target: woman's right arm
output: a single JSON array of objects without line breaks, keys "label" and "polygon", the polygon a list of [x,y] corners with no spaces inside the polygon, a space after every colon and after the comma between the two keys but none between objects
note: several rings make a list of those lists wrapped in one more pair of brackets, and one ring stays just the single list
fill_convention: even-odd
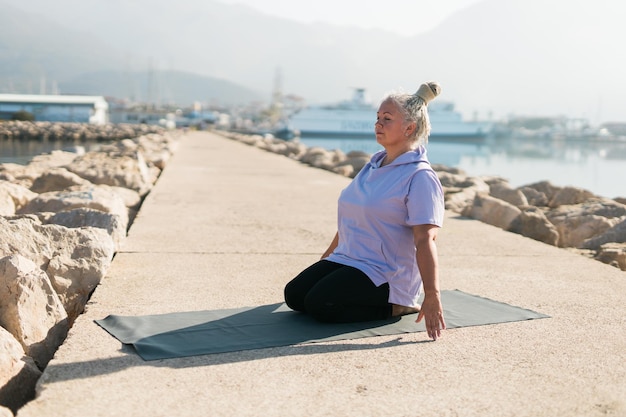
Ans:
[{"label": "woman's right arm", "polygon": [[320,259],[323,259],[329,256],[334,250],[338,245],[339,241],[339,236],[337,231],[329,247],[328,248],[321,257]]}]

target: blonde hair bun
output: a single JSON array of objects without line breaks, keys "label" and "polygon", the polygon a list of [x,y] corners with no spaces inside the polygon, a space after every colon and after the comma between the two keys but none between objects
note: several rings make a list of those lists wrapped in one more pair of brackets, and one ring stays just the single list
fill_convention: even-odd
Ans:
[{"label": "blonde hair bun", "polygon": [[432,82],[422,83],[414,95],[419,97],[427,104],[434,99],[440,94],[441,90],[441,86],[437,82],[431,81]]}]

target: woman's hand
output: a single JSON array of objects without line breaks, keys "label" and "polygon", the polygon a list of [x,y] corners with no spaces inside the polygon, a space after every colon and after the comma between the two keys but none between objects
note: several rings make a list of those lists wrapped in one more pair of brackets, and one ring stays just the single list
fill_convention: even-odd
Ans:
[{"label": "woman's hand", "polygon": [[441,331],[445,329],[446,326],[443,314],[443,309],[440,298],[440,292],[435,292],[425,293],[425,297],[416,321],[418,324],[423,319],[425,319],[425,326],[429,337],[436,341],[441,335]]}]

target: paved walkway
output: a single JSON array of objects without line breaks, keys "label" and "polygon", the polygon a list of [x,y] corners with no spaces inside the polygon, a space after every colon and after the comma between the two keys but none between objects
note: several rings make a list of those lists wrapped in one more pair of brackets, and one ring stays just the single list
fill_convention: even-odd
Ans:
[{"label": "paved walkway", "polygon": [[429,342],[424,333],[382,337],[146,362],[92,322],[111,314],[135,315],[259,305],[282,301],[282,286],[303,268],[318,259],[334,234],[336,198],[349,179],[205,132],[191,132],[183,142],[145,202],[109,272],[43,375],[38,398],[19,411],[18,417],[81,416],[493,416],[626,416],[626,274],[616,268],[449,213],[438,240],[443,289],[457,289],[549,314],[549,319],[448,330],[438,342]]}]

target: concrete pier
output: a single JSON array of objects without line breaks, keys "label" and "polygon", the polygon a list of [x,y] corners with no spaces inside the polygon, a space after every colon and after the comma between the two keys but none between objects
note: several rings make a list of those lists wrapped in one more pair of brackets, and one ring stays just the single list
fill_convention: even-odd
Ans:
[{"label": "concrete pier", "polygon": [[282,288],[295,274],[319,258],[336,231],[336,200],[349,179],[206,132],[189,132],[146,199],[121,251],[116,254],[111,268],[41,378],[38,397],[20,410],[18,417],[97,416],[525,416],[626,416],[626,274],[618,269],[545,244],[449,213],[438,239],[442,288],[460,290],[551,315],[548,319],[447,330],[437,342],[429,341],[425,333],[389,336],[144,362],[132,349],[121,344],[93,322],[110,314],[139,315],[260,305],[282,301]]}]

